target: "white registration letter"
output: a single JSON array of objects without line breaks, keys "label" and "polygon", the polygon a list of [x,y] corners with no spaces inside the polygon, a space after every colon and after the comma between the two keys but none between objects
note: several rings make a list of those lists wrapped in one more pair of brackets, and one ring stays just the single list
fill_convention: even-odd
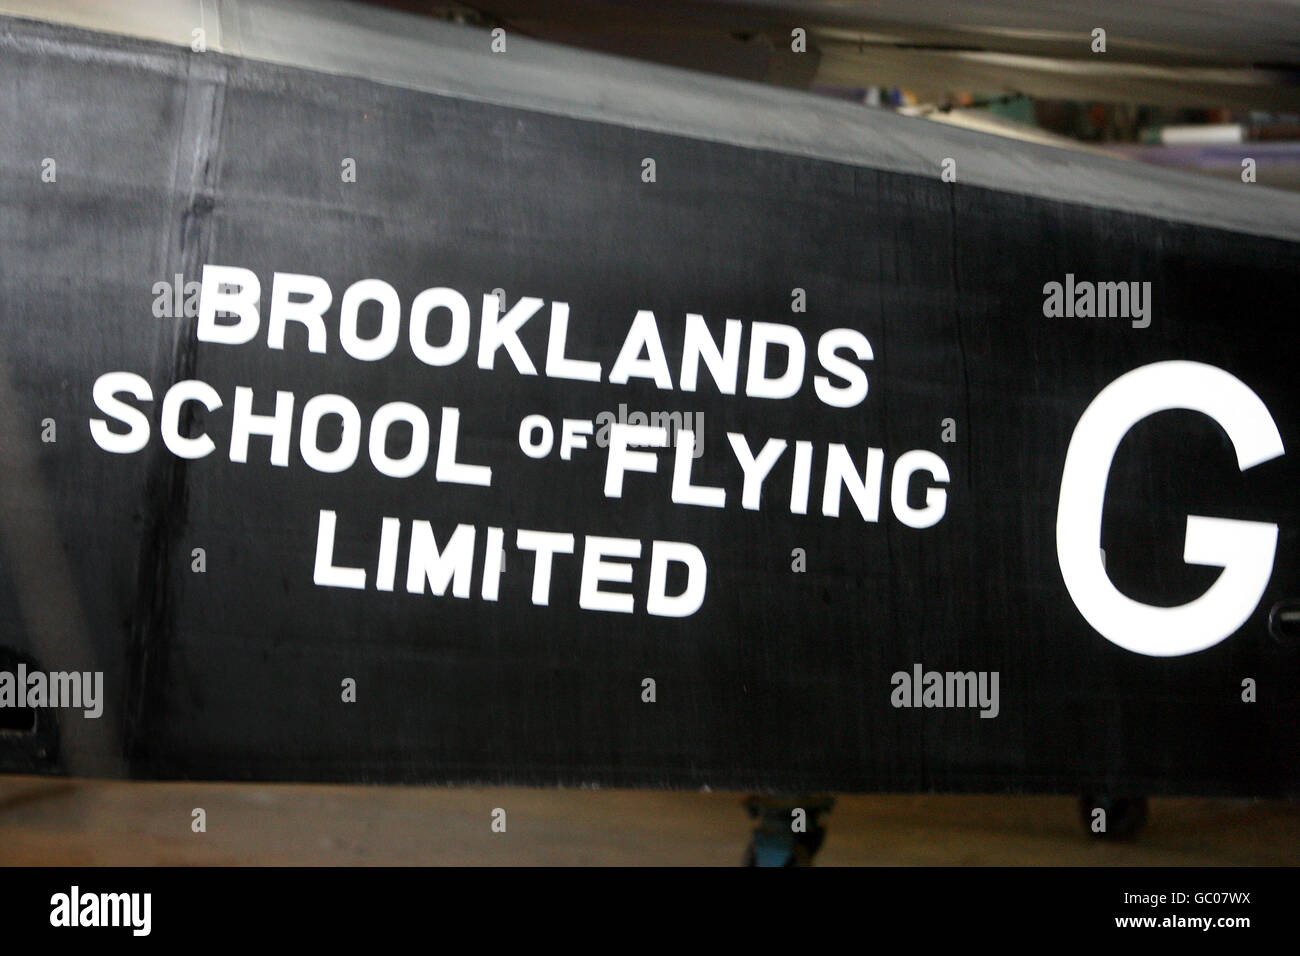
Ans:
[{"label": "white registration letter", "polygon": [[1137,422],[1158,411],[1183,408],[1205,414],[1222,426],[1234,446],[1241,471],[1283,455],[1284,449],[1276,424],[1259,397],[1233,375],[1212,366],[1187,361],[1166,361],[1145,366],[1125,374],[1102,390],[1081,416],[1067,452],[1057,515],[1057,555],[1066,587],[1082,615],[1104,638],[1132,652],[1155,656],[1175,656],[1198,652],[1219,643],[1241,627],[1260,602],[1272,572],[1278,529],[1275,524],[1191,515],[1187,517],[1184,562],[1224,568],[1215,583],[1197,599],[1177,607],[1156,607],[1132,600],[1116,589],[1106,574],[1100,550],[1100,531],[1105,492],[1112,460],[1123,437]]}]

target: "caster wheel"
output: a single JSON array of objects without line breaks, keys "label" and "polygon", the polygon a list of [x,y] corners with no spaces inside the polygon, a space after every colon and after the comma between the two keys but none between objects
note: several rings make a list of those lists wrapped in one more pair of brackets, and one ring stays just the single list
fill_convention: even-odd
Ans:
[{"label": "caster wheel", "polygon": [[1104,795],[1085,794],[1080,798],[1079,807],[1081,823],[1090,836],[1103,840],[1132,840],[1144,826],[1148,815],[1148,805],[1146,797],[1119,797]]},{"label": "caster wheel", "polygon": [[[824,842],[826,833],[824,819],[835,801],[830,796],[804,795],[752,796],[745,801],[745,808],[750,818],[756,820],[757,824],[745,853],[743,865],[758,867],[795,867],[812,865],[813,858]],[[804,819],[804,828],[797,830],[792,826],[792,816],[798,811]]]}]

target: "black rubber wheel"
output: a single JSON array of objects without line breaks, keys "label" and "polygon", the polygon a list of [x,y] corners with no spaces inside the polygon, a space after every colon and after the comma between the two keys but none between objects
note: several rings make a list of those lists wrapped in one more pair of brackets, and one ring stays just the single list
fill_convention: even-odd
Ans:
[{"label": "black rubber wheel", "polygon": [[[1086,832],[1094,838],[1104,840],[1129,840],[1135,838],[1144,826],[1148,816],[1148,805],[1146,797],[1130,797],[1089,794],[1084,794],[1079,801],[1080,820]],[[1105,828],[1099,831],[1094,828],[1094,811],[1099,809],[1105,811]]]}]

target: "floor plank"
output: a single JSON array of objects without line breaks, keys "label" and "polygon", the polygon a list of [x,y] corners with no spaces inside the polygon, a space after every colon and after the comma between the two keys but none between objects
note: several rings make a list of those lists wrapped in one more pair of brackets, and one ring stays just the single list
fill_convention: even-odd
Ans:
[{"label": "floor plank", "polygon": [[[155,783],[0,777],[0,865],[186,865],[190,864],[411,865],[735,865],[742,859],[752,826],[742,807],[743,794],[652,791]],[[1248,865],[1300,864],[1300,806],[1289,802],[1188,799],[1153,799],[1150,823],[1137,842],[1104,844],[1083,834],[1073,798],[1046,796],[852,795],[837,797],[818,865]],[[192,810],[198,806],[206,811],[207,832],[191,832]],[[506,810],[506,833],[492,833],[490,823],[494,808]]]}]

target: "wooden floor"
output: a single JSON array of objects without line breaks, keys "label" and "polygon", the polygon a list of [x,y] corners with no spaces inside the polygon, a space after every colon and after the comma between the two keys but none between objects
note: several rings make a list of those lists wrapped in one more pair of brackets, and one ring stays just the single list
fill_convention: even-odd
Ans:
[{"label": "wooden floor", "polygon": [[[0,865],[183,865],[187,864],[416,865],[461,864],[502,865],[737,865],[741,860],[753,825],[742,808],[743,794],[591,790],[132,783],[0,776]],[[1150,823],[1135,843],[1098,843],[1083,833],[1072,797],[860,795],[838,797],[817,865],[1295,865],[1300,863],[1300,803],[1167,798],[1152,800]],[[489,825],[495,808],[506,810],[506,833],[493,833]],[[206,811],[206,833],[191,832],[192,810]]]}]

